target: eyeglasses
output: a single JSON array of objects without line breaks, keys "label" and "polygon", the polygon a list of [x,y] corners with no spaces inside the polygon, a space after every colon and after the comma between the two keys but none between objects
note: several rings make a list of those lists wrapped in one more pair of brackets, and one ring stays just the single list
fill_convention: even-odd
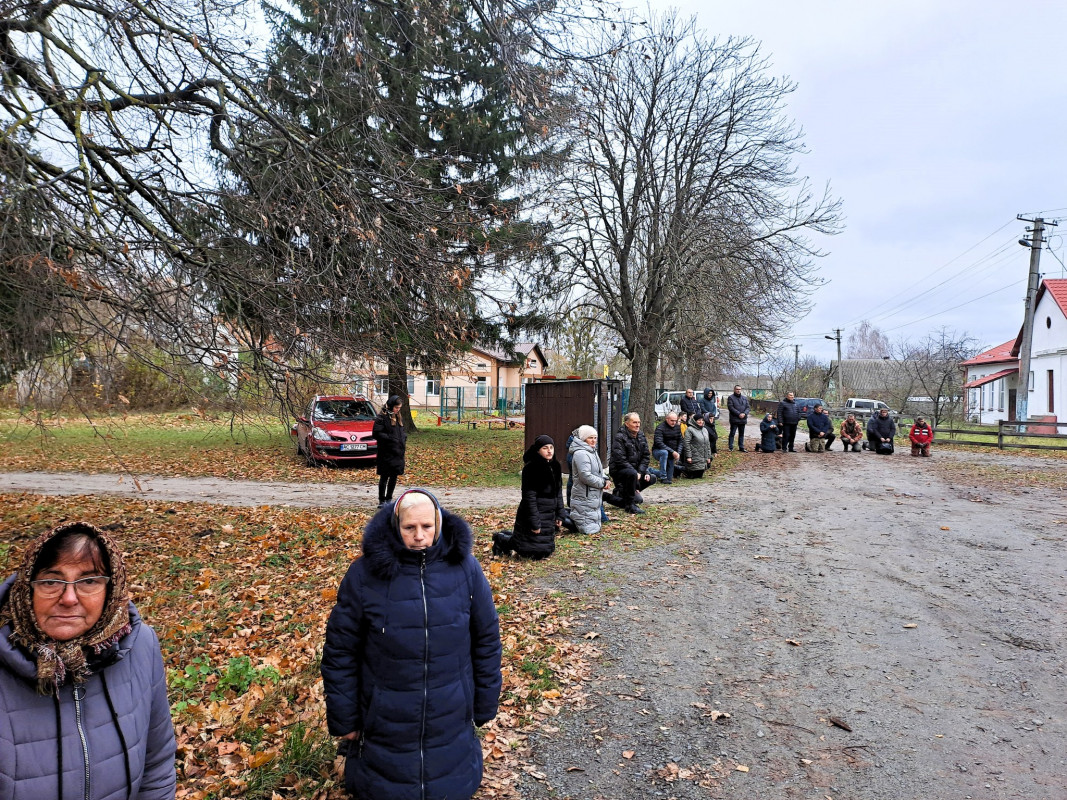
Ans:
[{"label": "eyeglasses", "polygon": [[73,581],[67,581],[56,579],[46,579],[30,581],[36,593],[45,598],[57,598],[65,592],[67,586],[73,586],[78,597],[90,597],[97,596],[104,592],[110,580],[108,576],[91,576]]}]

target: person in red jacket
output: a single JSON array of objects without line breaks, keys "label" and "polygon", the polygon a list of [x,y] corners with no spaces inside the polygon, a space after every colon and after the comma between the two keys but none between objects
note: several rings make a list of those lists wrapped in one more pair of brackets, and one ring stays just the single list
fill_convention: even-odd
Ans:
[{"label": "person in red jacket", "polygon": [[909,438],[911,442],[911,456],[917,456],[930,457],[930,448],[933,437],[933,430],[925,420],[921,417],[917,417],[909,433]]}]

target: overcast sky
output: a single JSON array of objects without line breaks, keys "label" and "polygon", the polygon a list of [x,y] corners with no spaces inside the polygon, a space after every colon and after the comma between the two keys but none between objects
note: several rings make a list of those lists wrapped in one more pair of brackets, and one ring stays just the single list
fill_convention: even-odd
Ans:
[{"label": "overcast sky", "polygon": [[799,84],[787,108],[804,130],[809,154],[800,161],[800,170],[818,186],[828,181],[844,202],[845,230],[822,244],[829,254],[819,261],[818,274],[827,283],[815,291],[813,312],[797,323],[783,350],[801,343],[801,353],[832,358],[836,345],[822,337],[840,326],[846,336],[865,317],[890,336],[917,339],[942,326],[971,334],[986,347],[1014,338],[1022,321],[1029,251],[1016,243],[1028,226],[1015,215],[1042,212],[1049,221],[1063,215],[1063,225],[1053,230],[1040,264],[1045,277],[1063,277],[1060,259],[1067,260],[1067,161],[1063,148],[1067,138],[1067,3],[935,0],[886,2],[767,0],[688,0],[670,3],[653,0],[654,9],[673,5],[697,17],[700,27],[712,35],[747,35],[761,41],[775,71]]}]

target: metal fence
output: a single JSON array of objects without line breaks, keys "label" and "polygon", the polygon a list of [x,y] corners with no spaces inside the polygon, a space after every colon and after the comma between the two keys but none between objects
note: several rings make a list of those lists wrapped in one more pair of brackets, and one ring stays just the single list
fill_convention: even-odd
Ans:
[{"label": "metal fence", "polygon": [[485,384],[456,387],[442,387],[438,412],[442,418],[463,421],[471,417],[483,416],[523,416],[525,412],[525,386],[517,387],[492,387]]},{"label": "metal fence", "polygon": [[989,428],[936,428],[935,433],[939,441],[963,445],[985,447],[994,447],[1002,449],[1067,450],[1067,433],[1060,433],[1061,430],[1067,430],[1067,422],[1035,421],[1000,421],[995,429]]}]

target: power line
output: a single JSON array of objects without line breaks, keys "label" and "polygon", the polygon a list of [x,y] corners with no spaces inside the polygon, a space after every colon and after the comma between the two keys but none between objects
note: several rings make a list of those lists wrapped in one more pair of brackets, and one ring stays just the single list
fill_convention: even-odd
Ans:
[{"label": "power line", "polygon": [[887,333],[904,328],[963,307],[1013,287],[1017,289],[1020,283],[1016,280],[1004,286],[980,296],[951,307],[903,324],[884,330],[883,333]]},{"label": "power line", "polygon": [[[1017,220],[1011,219],[976,243],[945,263],[939,267],[928,273],[927,277],[933,276],[954,263],[976,249],[1010,225],[1014,224]],[[868,314],[891,303],[898,298],[913,291],[913,288],[903,289],[867,311]],[[846,327],[868,318],[865,316],[850,321],[846,323]]]}]

